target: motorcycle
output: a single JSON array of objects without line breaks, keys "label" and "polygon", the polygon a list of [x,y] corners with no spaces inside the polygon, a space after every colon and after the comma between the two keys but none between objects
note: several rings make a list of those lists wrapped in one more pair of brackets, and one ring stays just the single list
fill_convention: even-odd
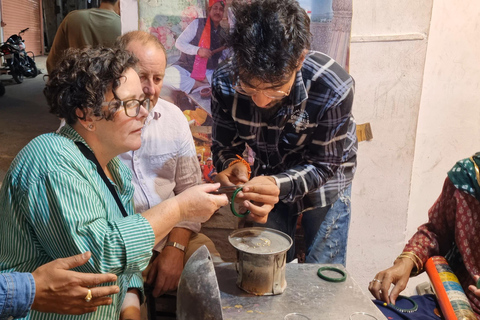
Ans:
[{"label": "motorcycle", "polygon": [[7,70],[8,74],[12,75],[15,82],[19,84],[23,82],[24,77],[28,77],[35,78],[38,74],[38,70],[34,61],[35,57],[33,52],[24,50],[26,49],[24,41],[21,36],[25,32],[30,28],[22,29],[18,34],[11,35],[0,47],[0,56],[3,56],[4,61],[2,70]]}]

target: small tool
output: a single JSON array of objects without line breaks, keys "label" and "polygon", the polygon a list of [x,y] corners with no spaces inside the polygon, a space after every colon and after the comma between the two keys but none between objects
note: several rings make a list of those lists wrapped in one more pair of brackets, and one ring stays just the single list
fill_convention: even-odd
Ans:
[{"label": "small tool", "polygon": [[243,188],[243,185],[233,185],[231,186],[222,186],[217,189],[217,190],[209,192],[211,194],[221,194],[230,193],[236,191],[236,189],[241,188]]}]

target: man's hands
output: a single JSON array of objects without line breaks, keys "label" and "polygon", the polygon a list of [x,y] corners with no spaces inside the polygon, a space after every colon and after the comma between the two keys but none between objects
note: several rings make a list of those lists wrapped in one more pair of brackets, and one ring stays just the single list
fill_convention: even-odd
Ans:
[{"label": "man's hands", "polygon": [[184,267],[183,263],[185,253],[174,247],[166,246],[162,251],[155,259],[149,269],[146,281],[147,284],[154,286],[154,289],[152,293],[155,298],[169,291],[177,289],[180,277]]},{"label": "man's hands", "polygon": [[270,212],[279,200],[279,195],[280,191],[273,177],[267,176],[258,176],[248,181],[248,170],[245,164],[239,162],[224,170],[217,175],[216,180],[225,186],[244,184],[242,191],[237,194],[236,200],[241,200],[241,208],[238,212],[245,212],[246,210],[250,210],[249,219],[259,223],[266,223]]},{"label": "man's hands", "polygon": [[215,195],[207,193],[217,190],[221,184],[216,183],[214,184],[205,184],[192,187],[184,191],[175,197],[174,198],[179,208],[182,219],[194,222],[198,222],[202,223],[208,220],[219,208],[228,204],[228,199],[226,195]]},{"label": "man's hands", "polygon": [[211,50],[210,50],[206,48],[199,48],[197,52],[197,55],[203,58],[209,59],[212,55],[212,54]]},{"label": "man's hands", "polygon": [[[91,255],[90,251],[86,253],[53,261],[38,268],[32,273],[36,286],[36,292],[33,304],[32,309],[43,312],[65,314],[82,314],[96,311],[98,306],[111,304],[112,300],[108,295],[119,293],[119,287],[115,285],[104,287],[95,287],[103,283],[116,281],[116,275],[110,274],[91,274],[75,272],[68,270],[86,264]],[[93,297],[90,302],[86,302],[85,298],[88,292],[89,287]]]},{"label": "man's hands", "polygon": [[241,206],[246,208],[246,210],[250,210],[250,213],[247,218],[258,223],[266,223],[269,215],[274,206],[279,200],[279,193],[280,191],[276,184],[275,180],[271,177],[267,176],[258,176],[247,182],[244,186],[241,192],[237,195],[236,199],[243,200]]},{"label": "man's hands", "polygon": [[248,180],[248,171],[246,165],[240,162],[239,162],[222,171],[215,176],[215,181],[219,182],[224,186],[236,185],[246,183]]},{"label": "man's hands", "polygon": [[[166,245],[158,256],[156,257],[147,270],[146,283],[154,287],[154,289],[152,293],[155,298],[165,293],[165,292],[177,289],[180,277],[184,267],[185,252],[175,247]],[[187,247],[191,237],[192,231],[188,229],[180,227],[176,227],[169,233],[168,241],[179,243]]]},{"label": "man's hands", "polygon": [[[413,261],[407,258],[400,258],[395,261],[393,266],[385,270],[378,273],[370,283],[368,289],[376,299],[394,304],[401,291],[405,289],[414,265]],[[389,294],[391,284],[395,285]]]}]

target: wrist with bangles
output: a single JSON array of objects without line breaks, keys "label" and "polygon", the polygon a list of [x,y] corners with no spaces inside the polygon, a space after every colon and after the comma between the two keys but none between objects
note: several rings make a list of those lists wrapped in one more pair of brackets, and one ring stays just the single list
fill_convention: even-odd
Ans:
[{"label": "wrist with bangles", "polygon": [[423,262],[415,253],[411,252],[402,252],[395,260],[405,258],[411,260],[414,264],[415,268],[415,272],[413,269],[410,275],[411,276],[415,276],[419,274],[419,273],[423,271]]}]

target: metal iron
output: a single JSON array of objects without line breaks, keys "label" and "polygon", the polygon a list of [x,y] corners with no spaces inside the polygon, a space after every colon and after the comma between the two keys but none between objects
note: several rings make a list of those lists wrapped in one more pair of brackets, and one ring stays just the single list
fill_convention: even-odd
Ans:
[{"label": "metal iron", "polygon": [[220,292],[214,267],[210,253],[204,244],[191,256],[187,262],[181,275],[177,292],[177,320],[223,320]]}]

